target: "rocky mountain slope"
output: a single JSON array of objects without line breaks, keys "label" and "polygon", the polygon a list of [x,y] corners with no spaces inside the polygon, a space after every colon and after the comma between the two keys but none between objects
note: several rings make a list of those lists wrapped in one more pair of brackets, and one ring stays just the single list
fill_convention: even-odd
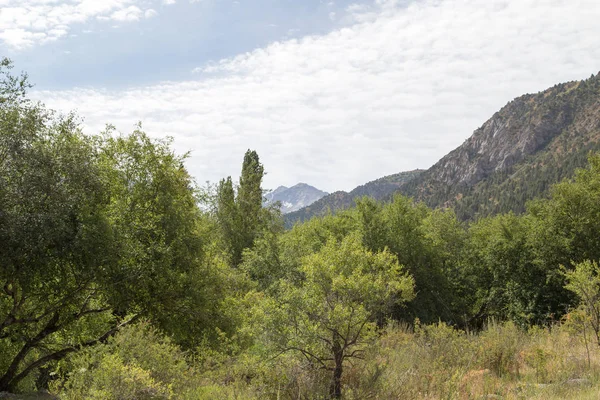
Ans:
[{"label": "rocky mountain slope", "polygon": [[265,195],[266,200],[266,204],[271,204],[278,201],[281,205],[281,210],[284,215],[310,205],[329,194],[305,183],[300,183],[290,188],[283,186],[279,187],[273,191]]},{"label": "rocky mountain slope", "polygon": [[536,94],[526,94],[510,102],[474,132],[472,136],[426,171],[417,170],[379,179],[357,188],[350,192],[335,192],[307,207],[286,215],[286,225],[290,226],[296,221],[301,221],[326,212],[351,207],[355,198],[365,195],[388,201],[396,191],[419,201],[423,201],[431,207],[453,207],[461,219],[466,220],[511,211],[518,213],[524,211],[526,202],[537,197],[545,196],[551,185],[574,174],[575,169],[585,166],[590,152],[600,151],[600,73],[585,80],[559,84]]},{"label": "rocky mountain slope", "polygon": [[372,197],[379,200],[385,199],[398,190],[402,185],[418,176],[424,170],[415,170],[413,171],[403,172],[378,179],[357,187],[350,192],[338,191],[322,198],[311,205],[298,210],[285,216],[286,226],[292,226],[295,222],[307,220],[314,216],[322,215],[330,211],[334,211],[351,207],[354,205],[354,200],[361,197],[366,196]]},{"label": "rocky mountain slope", "polygon": [[522,96],[509,103],[478,129],[460,146],[414,180],[404,185],[400,190],[404,194],[426,202],[431,207],[454,207],[460,219],[470,219],[502,212],[522,212],[528,200],[545,195],[551,185],[566,177],[572,176],[576,168],[585,166],[589,151],[600,151],[600,73],[586,80],[559,84],[542,92]]}]

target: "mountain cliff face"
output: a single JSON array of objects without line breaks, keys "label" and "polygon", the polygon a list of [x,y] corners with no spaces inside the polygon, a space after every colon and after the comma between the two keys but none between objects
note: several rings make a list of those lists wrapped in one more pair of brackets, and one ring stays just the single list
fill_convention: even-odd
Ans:
[{"label": "mountain cliff face", "polygon": [[354,205],[354,200],[361,197],[366,196],[372,197],[379,200],[385,199],[398,190],[402,185],[418,176],[424,170],[416,170],[400,173],[388,176],[369,182],[354,189],[350,192],[338,191],[322,198],[309,206],[298,210],[285,216],[286,227],[292,226],[295,222],[307,220],[314,216],[322,215],[330,211],[334,211],[351,207]]},{"label": "mountain cliff face", "polygon": [[560,84],[540,93],[524,95],[507,104],[462,144],[417,178],[399,188],[402,193],[424,201],[431,207],[454,207],[461,218],[466,219],[509,211],[520,212],[524,210],[526,200],[545,195],[550,185],[572,175],[576,168],[584,166],[589,152],[599,150],[600,128],[600,74],[583,81]]},{"label": "mountain cliff face", "polygon": [[551,185],[573,175],[575,170],[585,166],[590,152],[600,151],[600,73],[586,80],[560,84],[539,93],[521,96],[510,102],[474,132],[472,136],[426,171],[418,170],[398,174],[382,178],[359,187],[350,192],[336,192],[321,199],[310,206],[286,215],[286,226],[327,212],[352,207],[355,198],[367,195],[380,200],[389,200],[396,191],[424,202],[431,207],[453,207],[460,219],[466,220],[511,211],[518,213],[524,211],[526,202],[537,197],[545,196]]},{"label": "mountain cliff face", "polygon": [[312,186],[302,183],[300,183],[290,188],[282,186],[265,195],[267,205],[279,201],[281,205],[281,210],[284,215],[310,205],[328,194]]}]

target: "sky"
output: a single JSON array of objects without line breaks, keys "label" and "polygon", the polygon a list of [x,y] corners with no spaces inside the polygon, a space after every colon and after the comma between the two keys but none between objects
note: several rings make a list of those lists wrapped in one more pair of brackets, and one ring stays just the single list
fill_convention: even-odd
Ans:
[{"label": "sky", "polygon": [[0,0],[0,53],[13,59],[16,69],[26,71],[35,85],[30,96],[61,112],[75,111],[82,117],[84,132],[99,133],[109,122],[125,135],[139,122],[151,137],[172,136],[178,153],[191,152],[186,167],[200,184],[230,176],[238,178],[245,150],[256,149],[267,172],[263,187],[272,189],[304,182],[327,191],[348,190],[382,176],[418,168],[427,168],[464,141],[495,112],[519,95],[538,92],[561,82],[584,79],[600,71],[600,0],[97,0]]}]

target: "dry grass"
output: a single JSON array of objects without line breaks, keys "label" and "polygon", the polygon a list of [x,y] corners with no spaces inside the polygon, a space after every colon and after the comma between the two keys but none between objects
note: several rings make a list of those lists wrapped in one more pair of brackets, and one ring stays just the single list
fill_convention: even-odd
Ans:
[{"label": "dry grass", "polygon": [[[477,334],[468,334],[442,324],[423,326],[417,324],[414,330],[404,326],[389,326],[370,348],[364,359],[346,365],[343,377],[344,400],[384,400],[413,399],[417,400],[524,399],[554,400],[563,399],[600,399],[600,349],[596,343],[585,343],[583,332],[568,323],[548,329],[532,328],[527,333],[511,323],[491,323],[484,331]],[[170,398],[193,399],[230,399],[315,400],[328,398],[329,372],[318,369],[290,353],[274,359],[248,353],[232,358],[227,356],[194,366],[188,382]]]},{"label": "dry grass", "polygon": [[[575,333],[564,326],[550,330],[536,328],[524,333],[511,323],[501,324],[491,324],[482,334],[470,335],[454,330],[442,324],[418,328],[413,334],[404,329],[392,328],[385,333],[364,365],[353,367],[354,371],[347,375],[347,398],[398,399],[530,399],[600,398],[600,348],[592,343],[589,364],[583,336]],[[377,371],[376,379],[367,377]],[[353,376],[362,376],[358,382]]]}]

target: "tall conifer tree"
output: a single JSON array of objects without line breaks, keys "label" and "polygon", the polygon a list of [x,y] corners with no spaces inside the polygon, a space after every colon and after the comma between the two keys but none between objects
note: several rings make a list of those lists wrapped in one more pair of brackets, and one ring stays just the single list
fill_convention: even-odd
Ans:
[{"label": "tall conifer tree", "polygon": [[217,216],[224,240],[231,255],[232,264],[236,266],[241,263],[243,250],[252,247],[254,241],[261,229],[262,202],[263,198],[261,185],[264,174],[264,168],[256,151],[249,150],[245,153],[237,196],[235,194],[231,177],[221,181],[217,190]]}]

